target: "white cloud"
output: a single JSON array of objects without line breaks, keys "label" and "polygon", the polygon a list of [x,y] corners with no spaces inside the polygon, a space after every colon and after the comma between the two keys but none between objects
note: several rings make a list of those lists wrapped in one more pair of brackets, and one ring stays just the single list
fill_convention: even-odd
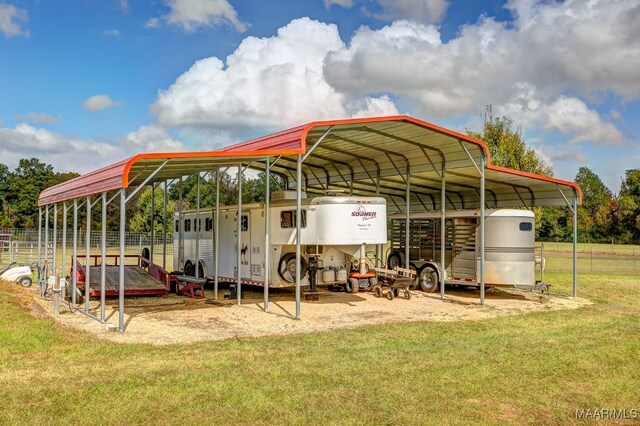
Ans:
[{"label": "white cloud", "polygon": [[181,142],[171,137],[167,130],[155,125],[150,125],[146,126],[141,126],[138,130],[128,133],[123,140],[123,145],[128,152],[136,153],[143,152],[160,152],[185,151],[189,149]]},{"label": "white cloud", "polygon": [[328,53],[345,48],[335,25],[321,23],[302,17],[279,29],[276,36],[268,38],[246,37],[235,52],[227,57],[225,62],[215,57],[199,60],[168,89],[159,93],[157,101],[152,107],[160,125],[167,127],[195,126],[223,129],[249,127],[265,129],[277,129],[319,119],[341,118],[352,115],[388,115],[397,113],[396,107],[388,97],[361,96],[349,97],[337,91],[326,82],[323,75],[324,59]]},{"label": "white cloud", "polygon": [[15,167],[21,158],[39,157],[59,170],[66,171],[78,171],[83,172],[95,169],[122,158],[122,151],[121,147],[98,141],[85,140],[70,136],[64,136],[46,129],[38,128],[22,123],[13,128],[0,128],[0,156],[5,164],[11,167]]},{"label": "white cloud", "polygon": [[129,5],[128,0],[119,0],[118,3],[120,8],[123,12],[127,12],[129,9]]},{"label": "white cloud", "polygon": [[91,111],[96,111],[105,109],[112,108],[118,105],[118,103],[113,101],[109,96],[105,94],[95,95],[88,98],[83,104],[85,108]]},{"label": "white cloud", "polygon": [[116,38],[120,38],[121,35],[119,30],[117,29],[112,29],[108,30],[104,30],[103,33],[103,34],[107,36]]},{"label": "white cloud", "polygon": [[[17,117],[18,120],[24,122],[31,122],[47,124],[54,124],[62,121],[61,117],[56,117],[46,113],[31,112]],[[0,127],[2,124],[0,122]]]},{"label": "white cloud", "polygon": [[[238,31],[243,33],[248,28],[247,24],[239,20],[236,10],[233,7],[227,0],[163,0],[170,10],[168,14],[162,16],[162,18],[168,25],[175,25],[182,28],[186,32],[194,32],[200,28],[224,25],[230,25]],[[156,28],[159,24],[158,18],[150,18],[145,25],[146,28]]]},{"label": "white cloud", "polygon": [[324,0],[324,4],[327,9],[331,7],[333,4],[341,6],[345,8],[351,8],[353,5],[353,0]]},{"label": "white cloud", "polygon": [[28,37],[29,35],[29,31],[25,30],[21,27],[22,23],[26,23],[29,18],[27,10],[16,8],[14,5],[5,3],[0,3],[0,33],[4,34],[7,37],[23,36]]},{"label": "white cloud", "polygon": [[160,25],[160,20],[157,18],[151,18],[147,20],[144,25],[144,28],[148,29],[153,28],[158,28]]},{"label": "white cloud", "polygon": [[[460,116],[479,113],[484,105],[519,107],[523,117],[515,116],[515,120],[526,119],[526,108],[543,109],[553,107],[563,118],[540,113],[536,114],[537,123],[546,129],[570,133],[574,141],[591,140],[608,143],[619,141],[622,136],[613,125],[606,123],[594,109],[589,107],[584,100],[596,101],[604,94],[612,93],[626,100],[640,99],[640,80],[637,76],[640,64],[640,4],[621,0],[583,2],[570,0],[559,3],[530,0],[511,0],[507,6],[517,17],[512,26],[483,16],[476,24],[463,26],[455,38],[443,42],[438,27],[406,21],[397,21],[379,30],[363,27],[355,32],[348,46],[328,54],[324,69],[326,81],[334,88],[352,97],[365,96],[371,93],[391,93],[412,105],[415,110],[429,116]],[[587,123],[596,127],[588,130]]]},{"label": "white cloud", "polygon": [[372,15],[378,19],[387,20],[393,20],[404,19],[424,23],[435,23],[439,22],[443,19],[449,4],[449,0],[377,0],[382,9],[382,13]]}]

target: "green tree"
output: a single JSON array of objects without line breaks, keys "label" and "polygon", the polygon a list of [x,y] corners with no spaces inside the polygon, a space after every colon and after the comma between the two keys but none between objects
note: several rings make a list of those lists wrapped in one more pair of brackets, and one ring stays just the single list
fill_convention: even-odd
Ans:
[{"label": "green tree", "polygon": [[584,239],[591,241],[601,241],[605,239],[613,232],[612,210],[616,205],[612,203],[613,195],[611,191],[602,181],[598,175],[586,167],[580,167],[576,176],[575,180],[582,189],[583,197],[583,203],[578,210],[578,225]]},{"label": "green tree", "polygon": [[640,169],[633,169],[625,171],[625,177],[622,182],[619,197],[619,217],[620,227],[619,231],[624,240],[631,241],[637,241],[640,237]]},{"label": "green tree", "polygon": [[[486,105],[483,128],[480,132],[467,129],[466,133],[470,136],[483,141],[489,148],[492,164],[517,170],[548,176],[552,176],[553,172],[536,153],[534,149],[528,146],[523,138],[521,128],[517,127],[512,119],[506,116],[496,117],[493,112],[491,105]],[[566,213],[563,208],[553,207],[538,207],[534,209],[536,216],[536,235],[544,239],[565,240],[567,222]]]},{"label": "green tree", "polygon": [[[140,195],[135,203],[135,212],[129,221],[129,230],[135,232],[150,232],[151,228],[151,213],[152,209],[151,202],[151,188],[148,187],[140,191]],[[154,200],[153,205],[154,219],[153,230],[158,235],[162,235],[164,208],[163,210],[164,199],[164,189],[157,187],[154,192]],[[167,231],[171,233],[173,220],[174,202],[168,202],[167,207]]]},{"label": "green tree", "polygon": [[496,117],[493,113],[491,105],[488,105],[485,112],[483,130],[478,132],[467,129],[467,134],[486,143],[490,151],[492,164],[517,170],[549,176],[553,174],[551,168],[545,165],[543,161],[538,157],[534,149],[528,146],[525,142],[522,135],[521,128],[516,128],[514,121],[510,118],[505,116],[501,117]]}]

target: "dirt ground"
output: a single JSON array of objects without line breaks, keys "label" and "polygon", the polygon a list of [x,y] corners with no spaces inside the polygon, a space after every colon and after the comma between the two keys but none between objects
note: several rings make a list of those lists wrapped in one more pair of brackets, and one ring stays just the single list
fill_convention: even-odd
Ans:
[{"label": "dirt ground", "polygon": [[[319,290],[319,301],[301,301],[301,319],[295,320],[294,290],[275,290],[271,291],[268,314],[263,311],[262,289],[253,288],[246,291],[241,305],[236,305],[236,300],[222,299],[225,290],[221,288],[219,301],[212,300],[214,291],[206,290],[206,299],[193,300],[173,294],[153,297],[127,297],[125,301],[125,334],[107,330],[104,325],[79,313],[72,314],[65,305],[62,312],[56,319],[65,326],[83,330],[118,343],[144,343],[160,345],[235,338],[304,333],[357,327],[364,325],[424,321],[445,322],[470,320],[474,321],[503,316],[566,309],[574,309],[591,304],[587,299],[551,296],[542,303],[540,294],[494,289],[487,290],[485,306],[479,306],[479,291],[474,289],[447,290],[446,300],[441,300],[438,294],[428,294],[413,290],[411,300],[398,297],[391,301],[384,298],[376,298],[371,292],[361,292],[357,294]],[[108,299],[106,307],[106,323],[117,326],[118,320],[117,299]],[[40,304],[45,312],[52,313],[52,303],[34,296],[35,300]],[[91,300],[91,314],[99,315],[99,302]]]}]

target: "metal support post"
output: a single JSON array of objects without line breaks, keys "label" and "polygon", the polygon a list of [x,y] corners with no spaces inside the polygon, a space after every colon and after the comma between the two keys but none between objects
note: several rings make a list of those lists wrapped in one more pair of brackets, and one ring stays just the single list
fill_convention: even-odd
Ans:
[{"label": "metal support post", "polygon": [[63,203],[62,240],[62,249],[61,268],[61,272],[60,277],[65,279],[65,285],[61,289],[61,298],[64,302],[66,295],[66,258],[67,236],[67,204],[65,200]]},{"label": "metal support post", "polygon": [[219,201],[220,195],[220,170],[219,166],[216,170],[216,198],[215,213],[214,236],[214,267],[215,271],[214,280],[214,300],[218,299],[219,270],[219,217],[220,205]]},{"label": "metal support post", "polygon": [[446,254],[446,175],[445,164],[442,165],[441,182],[441,230],[441,250],[440,263],[441,269],[439,279],[440,277],[440,296],[444,300],[445,294]]},{"label": "metal support post", "polygon": [[576,192],[574,189],[573,208],[573,244],[572,251],[573,249],[572,270],[573,275],[572,278],[572,296],[577,298],[577,219],[578,197]]},{"label": "metal support post", "polygon": [[154,236],[155,214],[155,202],[154,198],[155,194],[155,185],[153,182],[151,185],[151,191],[150,202],[151,206],[150,221],[150,239],[149,258],[150,262],[153,262],[154,256],[154,249],[155,243]]},{"label": "metal support post", "polygon": [[200,174],[198,171],[196,179],[196,217],[195,222],[193,228],[196,236],[195,247],[195,263],[194,267],[195,269],[194,273],[196,278],[201,278],[199,273],[200,257],[200,227],[201,223],[200,214]]},{"label": "metal support post", "polygon": [[184,253],[183,249],[184,233],[184,227],[182,211],[183,209],[183,180],[182,175],[179,179],[178,196],[178,270],[185,272],[184,271]]},{"label": "metal support post", "polygon": [[237,304],[240,305],[241,303],[241,268],[242,264],[241,253],[242,246],[241,237],[242,207],[242,164],[238,164],[238,206],[237,229],[237,273],[237,282],[236,286],[237,300]]},{"label": "metal support post", "polygon": [[407,163],[407,167],[405,181],[405,246],[405,268],[410,269],[410,209],[410,169]]},{"label": "metal support post", "polygon": [[120,191],[120,229],[119,256],[120,260],[119,271],[119,315],[118,330],[121,334],[124,330],[124,310],[125,276],[125,239],[126,217],[126,192],[123,187]]},{"label": "metal support post", "polygon": [[481,166],[480,195],[480,282],[480,304],[484,306],[485,300],[485,179],[486,159],[486,155],[483,151]]},{"label": "metal support post", "polygon": [[101,278],[100,310],[100,320],[105,321],[106,287],[106,254],[107,246],[106,248],[107,209],[107,192],[102,192],[102,205],[101,250]]},{"label": "metal support post", "polygon": [[167,240],[166,242],[167,236],[167,193],[168,191],[167,182],[165,179],[164,183],[163,204],[163,251],[162,266],[166,271],[166,260]]},{"label": "metal support post", "polygon": [[301,207],[302,187],[302,157],[299,153],[297,157],[297,171],[296,200],[296,271],[295,282],[296,286],[295,290],[296,306],[296,311],[295,318],[300,320],[301,290],[301,231],[302,211]]},{"label": "metal support post", "polygon": [[89,314],[90,306],[90,276],[91,278],[90,270],[91,262],[90,253],[91,247],[90,243],[91,221],[91,197],[89,196],[86,201],[86,238],[85,269],[85,312]]},{"label": "metal support post", "polygon": [[266,167],[265,168],[265,237],[264,260],[264,284],[263,307],[266,313],[268,310],[269,295],[270,259],[270,160],[268,156],[265,160]]},{"label": "metal support post", "polygon": [[[42,268],[42,252],[41,248],[42,244],[42,207],[38,207],[38,245],[37,254],[38,264],[38,268]],[[40,279],[40,274],[38,274],[38,279]]]},{"label": "metal support post", "polygon": [[71,294],[72,305],[76,305],[77,274],[77,267],[78,263],[77,258],[77,247],[78,225],[78,204],[77,199],[73,199],[73,240],[72,263],[71,267],[72,275],[71,279],[72,285],[72,296]]},{"label": "metal support post", "polygon": [[57,230],[58,210],[58,206],[55,202],[53,212],[53,244],[52,273],[55,275],[57,272]]}]

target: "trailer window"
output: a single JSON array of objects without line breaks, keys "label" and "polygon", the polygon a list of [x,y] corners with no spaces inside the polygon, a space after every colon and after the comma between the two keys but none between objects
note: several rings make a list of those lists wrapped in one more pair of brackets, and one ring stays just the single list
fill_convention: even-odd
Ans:
[{"label": "trailer window", "polygon": [[[281,228],[285,229],[288,228],[296,228],[296,210],[289,210],[287,211],[281,211]],[[302,214],[301,227],[306,229],[306,210],[302,210]]]},{"label": "trailer window", "polygon": [[194,226],[194,231],[197,232],[201,231],[201,219],[199,218],[193,220]]},{"label": "trailer window", "polygon": [[208,232],[212,230],[213,228],[213,219],[211,218],[205,218],[205,232]]},{"label": "trailer window", "polygon": [[519,227],[520,230],[523,231],[532,231],[533,225],[532,227],[532,223],[528,222],[520,222]]},{"label": "trailer window", "polygon": [[249,220],[248,215],[242,215],[241,218],[241,231],[244,232],[248,230],[248,222]]},{"label": "trailer window", "polygon": [[191,219],[185,219],[184,222],[184,232],[190,232],[191,230]]},{"label": "trailer window", "polygon": [[179,220],[175,220],[175,232],[179,232]]}]

